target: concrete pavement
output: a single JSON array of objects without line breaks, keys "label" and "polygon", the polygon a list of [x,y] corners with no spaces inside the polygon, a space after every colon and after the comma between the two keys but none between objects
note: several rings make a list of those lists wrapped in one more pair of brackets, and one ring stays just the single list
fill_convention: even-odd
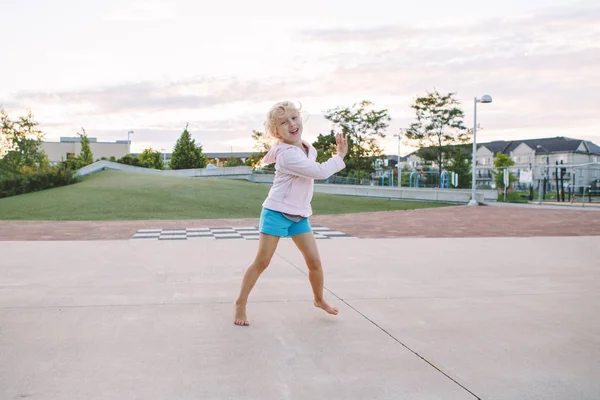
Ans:
[{"label": "concrete pavement", "polygon": [[584,237],[429,239],[361,239],[318,242],[326,273],[327,298],[341,309],[335,318],[313,307],[303,259],[290,241],[282,242],[271,264],[254,289],[249,306],[250,328],[232,325],[232,306],[244,269],[256,250],[256,241],[104,241],[0,242],[0,399],[404,399],[600,399],[600,299],[599,236]]}]

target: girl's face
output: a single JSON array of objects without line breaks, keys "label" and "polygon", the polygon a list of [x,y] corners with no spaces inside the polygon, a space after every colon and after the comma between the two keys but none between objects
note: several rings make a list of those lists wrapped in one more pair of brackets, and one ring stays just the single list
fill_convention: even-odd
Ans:
[{"label": "girl's face", "polygon": [[277,134],[280,139],[284,142],[290,144],[301,144],[301,136],[303,131],[302,122],[298,111],[294,109],[290,109],[285,115],[278,117],[277,124]]}]

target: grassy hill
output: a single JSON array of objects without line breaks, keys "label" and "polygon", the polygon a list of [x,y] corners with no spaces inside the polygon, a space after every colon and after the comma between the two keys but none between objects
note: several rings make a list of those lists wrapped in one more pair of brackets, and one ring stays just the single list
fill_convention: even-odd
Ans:
[{"label": "grassy hill", "polygon": [[[266,197],[270,186],[240,180],[176,177],[168,177],[116,171],[103,171],[88,177],[76,184],[34,193],[0,199],[0,220],[116,220],[163,219],[249,218],[258,218],[262,203]],[[318,214],[331,214],[410,209],[445,206],[438,203],[414,202],[320,194],[315,193],[313,201],[313,213]]]}]

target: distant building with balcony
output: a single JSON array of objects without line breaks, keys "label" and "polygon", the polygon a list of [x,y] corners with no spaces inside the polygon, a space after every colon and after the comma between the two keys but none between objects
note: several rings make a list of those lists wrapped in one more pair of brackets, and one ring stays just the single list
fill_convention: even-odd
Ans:
[{"label": "distant building with balcony", "polygon": [[[561,164],[566,165],[566,173],[563,177],[565,183],[575,186],[597,184],[600,179],[600,147],[589,141],[565,137],[555,137],[553,138],[530,139],[509,141],[495,141],[477,144],[475,178],[477,187],[495,187],[494,177],[491,171],[495,171],[494,161],[499,153],[506,154],[514,161],[514,166],[508,168],[518,179],[523,171],[532,171],[532,184],[535,186],[546,177],[549,190],[556,187],[556,170]],[[400,158],[400,168],[402,169],[406,166],[411,170],[419,170],[426,164],[416,151]],[[398,156],[387,156],[384,165],[395,168]],[[465,155],[471,158],[472,145],[464,146]],[[433,169],[438,169],[434,162],[427,165]],[[526,186],[517,182],[516,186]],[[559,179],[561,174],[559,169]]]},{"label": "distant building with balcony", "polygon": [[[587,185],[598,180],[600,176],[600,164],[593,164],[600,162],[600,147],[589,141],[564,137],[522,140],[512,141],[495,141],[488,143],[483,143],[478,146],[476,156],[476,178],[477,186],[487,186],[494,187],[494,179],[490,171],[495,170],[494,161],[499,152],[508,155],[514,162],[513,166],[508,169],[519,178],[523,171],[531,171],[534,185],[545,178],[549,178],[550,187],[556,187],[556,169],[562,165],[566,165],[566,174],[562,176],[564,181],[574,186]],[[558,175],[560,179],[560,170]]]}]

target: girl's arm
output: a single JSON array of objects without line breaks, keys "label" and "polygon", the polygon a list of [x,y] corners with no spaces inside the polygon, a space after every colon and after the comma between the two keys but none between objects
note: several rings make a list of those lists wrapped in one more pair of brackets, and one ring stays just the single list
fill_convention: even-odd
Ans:
[{"label": "girl's arm", "polygon": [[346,167],[342,157],[339,155],[335,155],[325,162],[321,163],[316,162],[309,159],[303,154],[301,150],[289,149],[280,154],[281,159],[280,164],[280,171],[288,174],[293,175],[316,179],[325,179]]},{"label": "girl's arm", "polygon": [[346,167],[343,159],[348,151],[348,147],[347,136],[340,134],[336,134],[336,147],[337,154],[332,157],[324,163],[318,163],[309,159],[301,152],[296,149],[289,149],[281,154],[280,171],[293,175],[316,179],[325,179]]}]

